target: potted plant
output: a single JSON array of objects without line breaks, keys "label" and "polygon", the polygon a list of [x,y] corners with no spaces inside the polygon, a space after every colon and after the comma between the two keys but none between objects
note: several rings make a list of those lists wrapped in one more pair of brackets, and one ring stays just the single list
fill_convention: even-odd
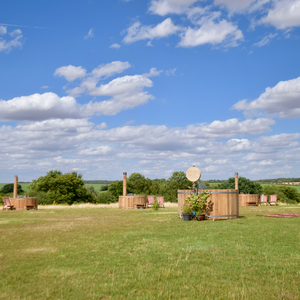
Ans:
[{"label": "potted plant", "polygon": [[192,210],[190,205],[190,201],[187,199],[186,199],[184,204],[182,208],[182,213],[184,222],[185,221],[189,221],[190,219],[190,215],[192,214]]},{"label": "potted plant", "polygon": [[185,214],[193,215],[194,216],[196,220],[205,220],[205,214],[207,207],[207,199],[209,198],[210,194],[208,191],[204,191],[197,195],[193,194],[190,195],[186,198],[182,209],[183,217],[185,217]]}]

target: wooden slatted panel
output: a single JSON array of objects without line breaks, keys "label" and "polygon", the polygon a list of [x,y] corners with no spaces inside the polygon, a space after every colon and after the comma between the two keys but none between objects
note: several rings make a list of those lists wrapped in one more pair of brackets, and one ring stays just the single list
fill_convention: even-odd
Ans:
[{"label": "wooden slatted panel", "polygon": [[239,194],[239,206],[247,206],[247,202],[255,202],[255,205],[258,205],[259,201],[259,195],[257,194]]},{"label": "wooden slatted panel", "polygon": [[124,209],[133,209],[135,204],[147,204],[147,197],[145,196],[136,195],[134,196],[119,196],[119,208]]},{"label": "wooden slatted panel", "polygon": [[28,205],[33,206],[36,211],[38,208],[38,198],[36,197],[19,197],[17,198],[10,198],[11,203],[16,209],[17,210],[25,210],[25,206]]},{"label": "wooden slatted panel", "polygon": [[[212,189],[207,191],[213,194],[208,198],[208,203],[211,203],[212,210],[206,214],[208,219],[227,219],[238,218],[239,214],[239,201],[238,190],[233,189],[227,190]],[[178,190],[178,215],[181,216],[181,210],[185,199],[188,195],[192,193],[192,190]],[[204,190],[198,190],[198,193],[200,193]]]}]

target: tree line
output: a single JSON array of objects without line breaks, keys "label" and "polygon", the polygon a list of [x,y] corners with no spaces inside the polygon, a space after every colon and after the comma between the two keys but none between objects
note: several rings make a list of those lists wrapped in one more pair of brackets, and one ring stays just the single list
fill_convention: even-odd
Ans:
[{"label": "tree line", "polygon": [[[58,204],[93,203],[111,203],[118,202],[118,197],[123,194],[123,180],[117,180],[102,186],[97,192],[92,185],[86,185],[81,174],[74,172],[64,174],[59,171],[54,170],[47,172],[46,176],[42,176],[28,185],[29,191],[25,194],[30,197],[38,197],[40,204]],[[184,172],[180,171],[175,171],[169,179],[150,179],[139,173],[132,173],[127,180],[127,194],[164,196],[166,202],[177,202],[177,190],[192,189],[192,183],[187,178]],[[300,202],[300,194],[295,188],[286,186],[265,185],[263,186],[257,182],[248,179],[243,177],[239,177],[239,192],[246,194],[267,194],[265,195],[278,194],[278,201],[296,204]],[[220,183],[203,181],[198,180],[197,185],[198,189],[235,189],[235,178],[233,177]],[[7,195],[12,196],[13,188],[13,184],[9,184],[2,187],[0,191],[0,196]],[[18,194],[24,193],[20,185],[18,187]]]}]

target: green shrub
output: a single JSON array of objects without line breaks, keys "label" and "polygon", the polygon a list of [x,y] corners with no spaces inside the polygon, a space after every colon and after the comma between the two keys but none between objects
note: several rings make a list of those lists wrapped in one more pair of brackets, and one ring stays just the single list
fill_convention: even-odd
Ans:
[{"label": "green shrub", "polygon": [[286,202],[286,203],[291,204],[297,204],[297,201],[288,199]]},{"label": "green shrub", "polygon": [[32,191],[27,192],[26,196],[31,197],[37,197],[38,199],[38,204],[41,205],[49,205],[53,204],[53,201],[52,201],[47,193],[42,191],[36,191],[32,190]]},{"label": "green shrub", "polygon": [[114,203],[118,202],[118,197],[114,196],[111,192],[107,191],[108,192],[103,192],[99,194],[98,199],[98,203],[107,204]]}]

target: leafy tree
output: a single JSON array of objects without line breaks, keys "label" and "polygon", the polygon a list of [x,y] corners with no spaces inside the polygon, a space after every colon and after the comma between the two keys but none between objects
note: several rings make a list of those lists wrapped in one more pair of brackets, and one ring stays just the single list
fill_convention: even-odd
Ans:
[{"label": "leafy tree", "polygon": [[129,177],[127,183],[128,190],[132,191],[130,192],[139,195],[148,195],[151,187],[152,183],[150,179],[146,179],[142,174],[138,173],[132,173]]},{"label": "leafy tree", "polygon": [[117,181],[112,182],[109,187],[108,190],[115,198],[117,202],[118,201],[118,197],[122,195],[123,195],[123,181],[121,181],[117,180]]},{"label": "leafy tree", "polygon": [[39,177],[38,179],[33,181],[29,186],[30,192],[42,192],[46,193],[49,198],[51,203],[55,202],[58,203],[65,203],[69,204],[85,202],[95,202],[95,199],[89,191],[85,188],[84,183],[82,179],[82,175],[75,172],[63,174],[62,172],[58,171],[49,171],[46,176]]},{"label": "leafy tree", "polygon": [[[240,193],[249,194],[261,194],[262,188],[262,187],[260,184],[250,180],[244,177],[239,177],[238,179],[239,191]],[[233,177],[231,178],[228,179],[230,180],[221,183],[220,185],[220,189],[235,189],[235,178]]]},{"label": "leafy tree", "polygon": [[165,201],[175,202],[179,201],[177,199],[177,191],[181,189],[192,189],[192,182],[190,182],[187,178],[185,173],[181,171],[177,172],[174,172],[167,182],[162,188],[163,194],[164,192]]},{"label": "leafy tree", "polygon": [[[4,194],[12,193],[14,189],[14,184],[12,183],[10,183],[5,185],[1,188],[0,192]],[[18,183],[17,189],[17,193],[19,194],[24,193],[24,190],[23,190],[21,185],[19,184]]]}]

